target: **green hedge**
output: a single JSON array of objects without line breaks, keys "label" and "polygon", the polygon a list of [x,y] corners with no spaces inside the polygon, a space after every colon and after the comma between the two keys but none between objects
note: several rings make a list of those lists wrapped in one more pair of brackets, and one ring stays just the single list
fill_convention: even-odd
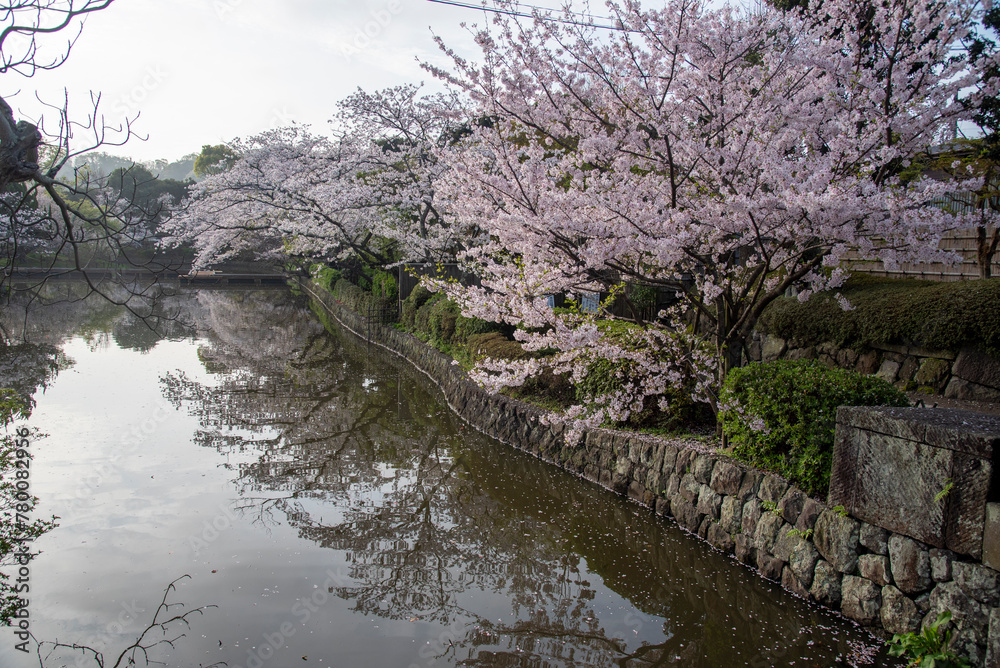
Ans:
[{"label": "green hedge", "polygon": [[371,310],[379,310],[393,306],[395,300],[382,299],[362,289],[345,279],[338,279],[331,292],[337,300],[360,315],[366,315]]},{"label": "green hedge", "polygon": [[767,307],[758,324],[758,330],[785,339],[793,339],[806,346],[829,342],[860,349],[883,344],[905,344],[940,350],[957,350],[965,346],[976,345],[995,355],[1000,353],[1000,278],[947,283],[902,279],[882,279],[855,274],[840,291],[855,309],[843,311],[830,294],[822,293],[804,302],[791,298],[781,298]]},{"label": "green hedge", "polygon": [[341,279],[342,275],[340,271],[325,265],[319,264],[312,264],[309,269],[309,273],[313,280],[327,291],[332,293],[333,287],[337,281]]},{"label": "green hedge", "polygon": [[433,293],[418,285],[402,303],[401,322],[406,328],[425,339],[442,344],[465,347],[471,337],[480,334],[503,331],[503,326],[499,324],[462,316],[459,307],[440,293]]},{"label": "green hedge", "polygon": [[731,370],[719,396],[719,419],[732,447],[732,454],[735,458],[785,476],[811,495],[825,494],[830,479],[837,407],[842,406],[909,406],[909,401],[904,394],[882,379],[842,369],[832,369],[815,361],[779,361],[765,364],[757,363]]}]

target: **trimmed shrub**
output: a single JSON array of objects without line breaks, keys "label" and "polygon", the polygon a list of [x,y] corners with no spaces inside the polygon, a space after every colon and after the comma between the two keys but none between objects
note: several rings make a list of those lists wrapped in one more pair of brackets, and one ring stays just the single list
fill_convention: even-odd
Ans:
[{"label": "trimmed shrub", "polygon": [[434,339],[444,342],[451,342],[455,334],[457,317],[458,319],[460,312],[459,307],[453,302],[443,298],[436,301],[430,308],[431,313],[429,321],[430,327],[430,336]]},{"label": "trimmed shrub", "polygon": [[417,309],[424,305],[434,294],[435,294],[422,285],[418,284],[411,292],[405,301],[413,304],[414,308]]},{"label": "trimmed shrub", "polygon": [[945,283],[904,279],[884,279],[855,274],[840,291],[855,309],[844,312],[830,294],[819,294],[803,303],[789,297],[778,299],[765,310],[757,325],[761,331],[808,346],[828,342],[858,348],[890,344],[906,344],[940,350],[957,350],[966,346],[980,346],[993,355],[1000,355],[1000,309],[995,308],[1000,301],[1000,278],[994,279]]},{"label": "trimmed shrub", "polygon": [[504,327],[501,323],[497,323],[485,321],[475,318],[470,318],[459,315],[455,324],[455,333],[454,338],[457,343],[466,343],[472,335],[504,331]]},{"label": "trimmed shrub", "polygon": [[832,462],[836,414],[838,406],[909,406],[909,401],[904,394],[882,379],[842,369],[832,369],[812,360],[752,364],[730,371],[719,397],[719,420],[728,438],[735,458],[786,477],[811,495],[824,494],[828,488]]},{"label": "trimmed shrub", "polygon": [[332,292],[333,287],[342,276],[340,271],[331,267],[320,264],[312,264],[309,269],[309,273],[313,280],[328,292]]},{"label": "trimmed shrub", "polygon": [[377,297],[344,279],[340,279],[335,283],[332,293],[335,299],[360,315],[364,316],[373,310],[378,310],[392,305],[392,300],[384,300]]},{"label": "trimmed shrub", "polygon": [[414,318],[414,328],[418,334],[422,334],[428,337],[432,337],[432,326],[431,322],[434,316],[434,305],[440,301],[444,300],[444,295],[440,293],[432,293],[431,297],[420,306],[416,310]]},{"label": "trimmed shrub", "polygon": [[471,359],[475,361],[484,357],[513,360],[527,358],[528,354],[518,342],[506,339],[500,332],[489,332],[491,333],[476,334],[469,337],[467,345]]}]

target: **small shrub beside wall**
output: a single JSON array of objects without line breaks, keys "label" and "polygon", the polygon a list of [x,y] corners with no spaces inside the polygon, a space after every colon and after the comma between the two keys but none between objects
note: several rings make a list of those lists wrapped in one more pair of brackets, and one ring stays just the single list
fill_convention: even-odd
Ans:
[{"label": "small shrub beside wall", "polygon": [[882,379],[842,369],[829,368],[815,361],[779,361],[770,363],[755,363],[731,371],[720,394],[719,419],[732,447],[732,455],[737,459],[777,473],[791,480],[810,495],[825,494],[829,483],[838,406],[907,406],[911,403],[904,394]]}]

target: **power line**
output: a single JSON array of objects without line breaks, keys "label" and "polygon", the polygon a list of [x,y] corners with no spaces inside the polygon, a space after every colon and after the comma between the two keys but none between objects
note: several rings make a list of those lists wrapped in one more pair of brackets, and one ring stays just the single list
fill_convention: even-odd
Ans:
[{"label": "power line", "polygon": [[[554,11],[548,8],[517,2],[511,3],[513,7],[526,9],[504,9],[500,7],[490,7],[483,4],[476,4],[459,0],[427,0],[434,3],[462,8],[478,10],[508,16],[526,18],[534,18],[538,15],[534,12],[549,12]],[[575,12],[568,12],[562,18],[555,16],[546,16],[544,20],[572,25],[610,30],[633,32],[620,25],[606,25],[593,22],[594,18],[602,19],[613,22],[613,17],[587,17],[591,20],[583,20],[587,15]],[[570,18],[575,15],[581,17],[580,19]],[[526,10],[534,10],[530,12]]]}]

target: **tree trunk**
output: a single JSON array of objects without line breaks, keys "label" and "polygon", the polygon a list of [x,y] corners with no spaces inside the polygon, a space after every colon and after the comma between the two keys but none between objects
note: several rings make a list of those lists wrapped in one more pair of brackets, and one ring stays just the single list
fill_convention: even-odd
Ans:
[{"label": "tree trunk", "polygon": [[991,267],[994,255],[1000,243],[1000,228],[994,228],[991,236],[987,240],[987,229],[986,225],[979,225],[977,228],[977,261],[980,279],[986,279],[991,278],[992,272]]},{"label": "tree trunk", "polygon": [[0,97],[0,189],[4,189],[11,184],[31,180],[39,172],[38,155],[42,137],[36,126],[25,121],[15,122],[12,108]]}]

